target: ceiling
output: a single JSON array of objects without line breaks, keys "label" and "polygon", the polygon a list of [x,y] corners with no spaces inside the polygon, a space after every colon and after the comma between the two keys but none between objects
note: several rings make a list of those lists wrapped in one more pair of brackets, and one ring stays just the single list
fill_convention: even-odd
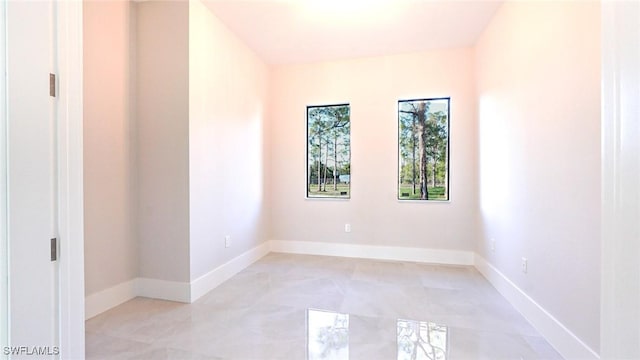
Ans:
[{"label": "ceiling", "polygon": [[265,61],[270,64],[286,64],[311,62],[422,51],[431,49],[465,47],[473,45],[500,5],[501,1],[472,0],[468,1],[450,0],[430,1],[408,0],[283,0],[278,1],[234,0],[209,0],[204,3],[218,18]]}]

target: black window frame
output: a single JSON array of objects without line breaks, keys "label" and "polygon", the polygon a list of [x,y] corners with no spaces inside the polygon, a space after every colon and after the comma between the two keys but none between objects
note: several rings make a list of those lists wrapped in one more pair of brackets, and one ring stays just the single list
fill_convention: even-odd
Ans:
[{"label": "black window frame", "polygon": [[[451,201],[451,191],[450,187],[451,179],[451,158],[450,154],[451,140],[451,97],[435,97],[433,98],[426,98],[404,99],[397,101],[397,158],[397,164],[396,169],[397,173],[396,184],[396,188],[397,200],[405,202],[445,203]],[[419,199],[403,198],[401,190],[401,136],[401,122],[400,118],[401,114],[401,103],[417,102],[440,101],[445,100],[447,101],[447,135],[446,158],[446,190],[446,199]]]},{"label": "black window frame", "polygon": [[315,200],[321,199],[336,200],[350,200],[352,188],[351,185],[352,183],[351,168],[349,172],[349,179],[347,195],[329,196],[315,196],[311,195],[310,188],[311,185],[310,180],[311,179],[309,157],[309,144],[310,146],[309,137],[309,113],[310,109],[318,108],[339,107],[344,106],[348,107],[349,113],[349,149],[348,153],[349,165],[351,166],[352,153],[351,150],[351,103],[334,103],[336,104],[312,105],[307,105],[305,113],[306,120],[305,124],[306,128],[305,161],[305,173],[306,191],[305,198]]}]

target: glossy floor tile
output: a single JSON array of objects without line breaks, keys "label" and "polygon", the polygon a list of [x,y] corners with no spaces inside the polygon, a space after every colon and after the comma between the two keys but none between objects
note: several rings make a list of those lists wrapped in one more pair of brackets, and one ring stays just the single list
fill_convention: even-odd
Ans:
[{"label": "glossy floor tile", "polygon": [[427,264],[271,253],[192,304],[185,304],[142,298],[136,298],[86,322],[86,354],[88,359],[402,359],[562,359],[559,355],[515,309],[472,267],[431,265]]}]

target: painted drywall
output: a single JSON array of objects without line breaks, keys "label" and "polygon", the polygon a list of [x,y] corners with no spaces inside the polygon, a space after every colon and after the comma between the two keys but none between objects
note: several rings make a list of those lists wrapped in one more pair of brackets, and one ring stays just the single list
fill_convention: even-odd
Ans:
[{"label": "painted drywall", "polygon": [[[600,276],[600,15],[598,2],[508,2],[502,6],[478,42],[476,49],[476,68],[479,103],[479,171],[481,235],[476,251],[596,352],[599,348]],[[521,272],[521,260],[524,256],[528,261],[528,273]],[[491,251],[491,239],[495,239],[495,251]]]},{"label": "painted drywall", "polygon": [[[270,170],[271,240],[327,242],[458,250],[471,250],[475,247],[477,199],[476,192],[476,106],[472,49],[453,49],[403,55],[376,57],[333,62],[274,67],[270,84],[271,99],[269,125],[271,155]],[[451,97],[450,162],[450,202],[397,201],[398,152],[397,143],[397,100],[418,98]],[[351,107],[352,194],[350,200],[306,199],[306,105],[349,103]],[[345,222],[353,225],[350,233],[344,233]]]},{"label": "painted drywall", "polygon": [[[264,198],[264,137],[263,133],[268,71],[263,62],[217,19],[205,5],[198,1],[191,1],[189,7],[189,143],[190,259],[191,279],[194,280],[243,253],[257,246],[266,239],[266,206]],[[231,235],[231,247],[225,248],[225,235]]]},{"label": "painted drywall", "polygon": [[137,182],[138,204],[137,212],[139,255],[139,275],[144,278],[181,282],[189,281],[189,129],[188,117],[189,111],[189,61],[188,57],[189,35],[189,3],[168,1],[154,2],[137,2],[136,30],[137,38],[136,76],[137,120],[136,136],[137,156]]},{"label": "painted drywall", "polygon": [[602,41],[603,47],[602,62],[602,86],[603,176],[603,210],[601,352],[601,359],[640,359],[640,263],[638,259],[640,252],[640,169],[640,81],[640,2],[604,2],[602,10]]},{"label": "painted drywall", "polygon": [[86,2],[83,13],[84,103],[84,171],[85,291],[87,295],[135,278],[137,274],[137,245],[133,227],[135,213],[130,181],[132,168],[130,132],[132,121],[129,110],[131,96],[129,63],[130,51],[130,6],[128,1],[111,1],[107,2]]}]

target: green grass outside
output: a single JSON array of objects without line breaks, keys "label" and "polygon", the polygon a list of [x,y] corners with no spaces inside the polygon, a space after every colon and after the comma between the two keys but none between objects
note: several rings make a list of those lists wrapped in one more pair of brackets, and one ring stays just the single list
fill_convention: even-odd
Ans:
[{"label": "green grass outside", "polygon": [[[403,184],[400,188],[399,199],[404,200],[419,200],[420,198],[419,188],[415,189],[418,191],[414,196],[413,192],[413,188],[411,185]],[[445,193],[445,187],[427,187],[428,195],[429,200],[447,200]],[[409,194],[408,196],[405,194]]]},{"label": "green grass outside", "polygon": [[308,188],[309,189],[308,196],[311,197],[329,197],[348,198],[350,195],[350,189],[348,184],[337,184],[337,190],[334,190],[333,184],[326,184],[326,191],[318,191],[318,184],[310,184]]}]

